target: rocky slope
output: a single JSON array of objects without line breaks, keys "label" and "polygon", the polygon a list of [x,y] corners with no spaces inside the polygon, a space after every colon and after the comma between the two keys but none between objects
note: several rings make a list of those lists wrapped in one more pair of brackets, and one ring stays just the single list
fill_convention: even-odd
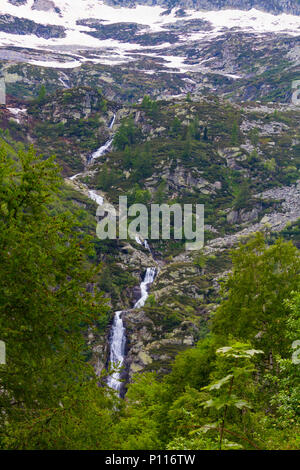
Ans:
[{"label": "rocky slope", "polygon": [[[208,60],[219,57],[214,54],[202,58],[202,50],[214,46],[215,40],[220,38],[226,44],[228,40],[228,33],[234,34],[236,45],[242,42],[244,48],[249,42],[249,35],[263,44],[270,34],[273,40],[282,35],[286,38],[299,35],[299,2],[255,2],[243,1],[236,3],[238,9],[233,9],[236,2],[196,2],[189,5],[190,10],[185,11],[175,3],[169,10],[165,10],[164,3],[153,3],[137,4],[136,8],[132,8],[135,4],[120,2],[116,5],[110,5],[94,0],[88,3],[83,0],[79,0],[75,12],[71,2],[37,0],[29,0],[20,4],[2,1],[0,12],[0,57],[51,68],[73,69],[83,64],[99,64],[113,67],[132,62],[134,67],[150,73],[175,69],[181,73],[192,72],[208,75],[211,71],[225,77],[234,79],[245,76],[245,70],[230,70],[230,51],[226,51],[226,68],[212,67]],[[275,14],[289,11],[292,15]],[[213,9],[225,7],[226,11]],[[248,10],[254,6],[260,9]],[[259,58],[260,52],[255,54]]]},{"label": "rocky slope", "polygon": [[[299,109],[293,105],[243,103],[236,105],[212,95],[200,98],[196,95],[179,99],[159,101],[154,107],[148,99],[141,104],[125,105],[107,100],[101,92],[89,87],[79,87],[58,92],[37,102],[26,103],[26,114],[22,103],[12,103],[2,111],[2,127],[7,128],[16,140],[34,142],[40,151],[49,155],[55,152],[67,178],[87,166],[89,155],[120,129],[131,118],[136,131],[129,150],[114,148],[88,165],[87,172],[67,183],[87,197],[87,186],[117,205],[118,196],[126,194],[131,202],[156,202],[205,203],[205,229],[206,245],[203,252],[186,253],[182,242],[168,241],[150,242],[155,261],[149,251],[134,241],[97,241],[98,260],[103,263],[103,272],[98,285],[110,299],[112,310],[126,310],[123,316],[127,331],[127,355],[126,364],[128,376],[139,370],[153,370],[164,374],[177,352],[191,346],[207,332],[209,318],[217,303],[219,280],[230,268],[229,250],[243,237],[259,230],[275,233],[283,233],[288,238],[298,237],[299,195],[298,181],[300,165]],[[140,293],[138,287],[146,270],[150,266],[158,267],[158,274],[152,286],[149,299],[144,308],[134,311],[130,310]],[[93,361],[99,372],[106,364],[108,351],[106,338],[89,337],[89,342],[93,352]],[[95,215],[96,205],[85,206]],[[18,105],[24,111],[15,113]],[[110,130],[113,115],[114,123]]]},{"label": "rocky slope", "polygon": [[[130,203],[201,203],[205,205],[205,250],[186,254],[183,241],[150,241],[151,252],[135,240],[95,240],[97,260],[103,268],[97,284],[111,304],[110,322],[105,336],[88,334],[89,357],[99,374],[108,361],[108,336],[114,310],[123,309],[127,335],[126,373],[129,378],[137,371],[150,370],[165,374],[178,351],[191,347],[208,332],[210,318],[218,302],[219,279],[231,269],[229,251],[241,238],[261,229],[274,238],[280,234],[300,244],[299,211],[300,193],[298,184],[300,165],[299,107],[292,101],[292,82],[299,79],[300,49],[300,21],[298,16],[285,17],[281,12],[299,14],[299,5],[295,2],[239,1],[239,8],[245,10],[254,7],[258,10],[232,12],[235,1],[158,2],[141,1],[135,9],[135,2],[117,2],[117,9],[111,0],[104,5],[100,2],[78,2],[78,10],[71,16],[72,2],[45,0],[11,0],[0,5],[0,69],[5,77],[8,96],[7,106],[0,109],[1,143],[5,145],[35,145],[46,157],[55,153],[67,183],[63,198],[66,205],[71,202],[88,215],[87,230],[94,235],[96,205],[90,198],[90,189],[116,206],[119,195],[127,195]],[[139,286],[146,269],[155,265],[158,273],[144,308],[131,310],[140,294]],[[121,137],[94,161],[90,155],[119,133]]]},{"label": "rocky slope", "polygon": [[298,0],[271,0],[267,1],[261,0],[174,0],[170,2],[170,0],[106,0],[106,3],[118,6],[129,6],[131,7],[139,4],[146,5],[158,5],[163,6],[168,9],[173,8],[208,10],[235,9],[248,10],[255,8],[260,10],[277,14],[284,13],[296,15],[300,15],[300,6]]},{"label": "rocky slope", "polygon": [[[252,8],[260,9],[260,10],[277,14],[280,13],[285,13],[299,15],[300,13],[300,8],[298,0],[270,0],[267,2],[263,0],[174,0],[170,2],[170,0],[104,0],[107,4],[121,7],[126,6],[133,7],[137,5],[149,5],[153,6],[157,5],[165,7],[167,9],[174,8],[208,10],[235,9],[248,10]],[[56,9],[57,13],[61,13],[59,7],[57,6],[60,2],[49,0],[34,0],[32,6],[32,10],[51,11]],[[28,2],[28,0],[7,0],[11,5],[22,6]]]}]

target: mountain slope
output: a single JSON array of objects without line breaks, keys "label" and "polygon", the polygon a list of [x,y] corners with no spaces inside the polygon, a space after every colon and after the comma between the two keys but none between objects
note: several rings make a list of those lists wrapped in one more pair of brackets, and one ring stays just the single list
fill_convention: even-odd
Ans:
[{"label": "mountain slope", "polygon": [[[89,1],[80,0],[76,2],[76,9],[73,8],[73,2],[36,0],[18,3],[5,0],[0,5],[0,47],[0,58],[9,56],[13,60],[30,62],[41,66],[73,68],[87,62],[95,64],[115,65],[136,61],[142,56],[164,61],[167,68],[174,67],[180,70],[191,69],[190,65],[184,65],[188,55],[184,50],[176,61],[172,58],[179,55],[173,49],[179,46],[183,49],[205,42],[211,42],[229,32],[243,32],[257,35],[273,33],[277,35],[284,34],[290,36],[299,35],[300,27],[300,8],[298,2],[274,2],[262,11],[255,9],[250,10],[245,6],[261,8],[267,2],[209,2],[189,4],[190,9],[184,13],[176,7],[168,10],[164,10],[164,4],[152,3],[138,4],[132,9],[133,4],[120,2],[116,5],[108,5],[95,0]],[[225,11],[214,11],[214,7],[223,7],[230,8]],[[287,15],[281,12],[294,13]],[[200,9],[205,6],[205,11]]]},{"label": "mountain slope", "polygon": [[[264,0],[105,0],[104,3],[121,7],[125,6],[132,7],[139,5],[149,5],[154,6],[158,5],[168,9],[175,8],[205,10],[235,9],[248,10],[255,8],[264,11],[276,14],[281,13],[293,14],[300,15],[300,6],[298,0],[268,0],[267,2]],[[52,11],[58,14],[61,14],[62,9],[60,8],[62,3],[69,3],[58,0],[6,0],[11,4],[15,6],[21,6],[29,4],[32,10],[43,11]]]},{"label": "mountain slope", "polygon": [[212,10],[233,9],[248,10],[255,8],[259,10],[276,14],[284,13],[298,15],[300,14],[300,6],[298,0],[267,0],[269,1],[261,0],[106,0],[106,3],[118,6],[134,6],[139,4],[148,5],[158,5],[163,6],[169,9],[171,8],[194,9],[207,11]]}]

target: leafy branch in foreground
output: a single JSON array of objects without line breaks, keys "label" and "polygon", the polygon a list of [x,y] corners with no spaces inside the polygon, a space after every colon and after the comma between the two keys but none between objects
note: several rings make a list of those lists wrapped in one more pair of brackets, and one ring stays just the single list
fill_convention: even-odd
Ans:
[{"label": "leafy branch in foreground", "polygon": [[238,383],[240,388],[240,384],[248,380],[255,371],[251,361],[254,356],[258,354],[263,354],[263,351],[252,349],[250,345],[236,342],[231,346],[224,347],[217,350],[217,356],[222,356],[222,370],[229,370],[229,374],[217,380],[202,388],[203,391],[207,391],[211,395],[210,399],[203,402],[202,405],[205,408],[213,408],[219,415],[217,422],[212,424],[207,424],[202,427],[203,432],[214,429],[219,431],[219,448],[221,451],[225,432],[244,439],[243,437],[225,428],[227,413],[230,408],[234,408],[244,411],[251,408],[250,403],[246,400],[237,396],[234,389],[235,384]]},{"label": "leafy branch in foreground", "polygon": [[[52,159],[42,159],[31,149],[27,152],[21,152],[15,160],[9,158],[3,150],[0,155],[0,339],[6,343],[7,365],[0,367],[0,446],[15,447],[18,436],[23,435],[17,447],[28,448],[61,448],[66,441],[67,421],[76,420],[76,407],[70,408],[67,403],[86,401],[86,414],[92,414],[88,409],[88,402],[97,403],[98,398],[91,399],[91,393],[100,396],[93,368],[85,361],[86,340],[84,336],[87,330],[97,331],[97,326],[107,314],[108,308],[102,294],[98,291],[96,282],[99,269],[87,261],[92,254],[91,238],[84,235],[75,216],[68,212],[51,215],[49,206],[55,199],[63,182],[59,174],[59,169]],[[60,418],[59,424],[56,418],[57,436],[50,432],[55,416]],[[4,436],[10,435],[9,442]]]}]

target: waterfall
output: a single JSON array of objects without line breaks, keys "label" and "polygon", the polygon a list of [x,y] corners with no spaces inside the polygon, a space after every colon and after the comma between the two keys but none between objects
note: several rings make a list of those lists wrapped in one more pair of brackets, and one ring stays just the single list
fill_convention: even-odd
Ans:
[{"label": "waterfall", "polygon": [[99,195],[93,190],[89,190],[88,193],[89,198],[96,202],[99,206],[103,205],[104,199],[103,197]]},{"label": "waterfall", "polygon": [[[123,365],[125,358],[125,353],[126,337],[124,324],[121,316],[123,312],[118,310],[115,314],[112,329],[110,344],[110,356],[109,361],[112,368],[119,368]],[[135,303],[134,308],[139,308],[145,305],[148,295],[148,286],[153,283],[156,275],[156,268],[152,267],[147,269],[144,278],[140,285],[141,291],[141,298]],[[107,384],[119,394],[123,383],[120,380],[120,371],[118,370],[108,377]]]},{"label": "waterfall", "polygon": [[139,245],[144,246],[151,254],[151,249],[147,240],[142,241],[140,237],[136,234],[135,236],[135,240]]},{"label": "waterfall", "polygon": [[[93,153],[92,154],[89,158],[89,162],[93,162],[96,159],[100,157],[106,153],[110,148],[112,144],[113,140],[113,138],[110,138],[108,141]],[[114,114],[111,122],[109,126],[109,129],[112,129],[114,125],[116,117],[116,114]]]},{"label": "waterfall", "polygon": [[152,255],[150,246],[147,240],[144,240],[144,246]]},{"label": "waterfall", "polygon": [[113,139],[109,139],[106,143],[93,153],[90,157],[90,161],[92,162],[93,160],[98,158],[105,154],[109,149],[110,148],[113,141]]},{"label": "waterfall", "polygon": [[77,177],[83,174],[82,173],[81,171],[80,173],[78,173],[69,178],[71,181],[76,180]]},{"label": "waterfall", "polygon": [[[119,368],[107,378],[107,385],[114,390],[120,395],[122,386],[120,369],[124,363],[125,357],[126,335],[125,327],[122,318],[123,311],[116,311],[114,317],[113,324],[111,330],[109,344],[110,349],[109,362],[112,369]],[[141,283],[140,283],[141,295],[139,299],[134,305],[134,309],[143,307],[148,297],[148,291],[149,285],[153,283],[157,273],[156,268],[151,267],[146,269],[145,275]],[[109,149],[112,143],[113,139],[111,138],[87,159],[90,162],[106,153]],[[103,205],[104,199],[95,190],[89,190],[85,184],[81,183],[88,191],[88,197],[94,201],[100,206]],[[137,233],[135,239],[138,244],[144,246],[151,254],[151,250],[147,240],[141,240]],[[68,178],[73,181],[78,177],[85,173],[79,173]],[[114,125],[116,116],[115,113],[109,126],[110,130]]]},{"label": "waterfall", "polygon": [[[125,356],[125,342],[126,344],[125,329],[121,316],[122,312],[118,310],[115,314],[112,330],[110,346],[110,363],[112,367],[121,367],[123,364]],[[123,382],[120,381],[120,371],[115,371],[112,375],[108,377],[107,383],[109,387],[115,390],[119,393]]]},{"label": "waterfall", "polygon": [[144,279],[141,283],[140,286],[141,292],[141,296],[139,300],[135,303],[134,308],[139,308],[144,306],[146,301],[148,297],[148,286],[153,283],[154,280],[156,275],[156,268],[152,267],[151,268],[147,268],[146,273]]},{"label": "waterfall", "polygon": [[68,76],[63,72],[59,72],[61,73],[61,76],[59,78],[60,83],[67,89],[71,88],[70,87],[69,84],[70,80]]},{"label": "waterfall", "polygon": [[116,117],[116,114],[114,114],[114,115],[111,122],[109,126],[109,129],[112,129],[114,125]]}]

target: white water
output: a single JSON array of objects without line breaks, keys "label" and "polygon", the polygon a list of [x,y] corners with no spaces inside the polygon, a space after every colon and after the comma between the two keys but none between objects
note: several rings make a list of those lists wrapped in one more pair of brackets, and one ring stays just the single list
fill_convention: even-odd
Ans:
[{"label": "white water", "polygon": [[141,283],[140,286],[141,292],[141,296],[139,300],[135,303],[134,308],[140,308],[144,306],[149,294],[148,293],[148,286],[153,283],[156,275],[156,268],[152,267],[148,268],[147,267],[146,273],[144,279]]},{"label": "white water", "polygon": [[104,199],[103,197],[99,195],[93,190],[89,190],[88,193],[88,197],[94,201],[100,206],[103,205]]},{"label": "white water", "polygon": [[71,181],[75,180],[78,176],[82,175],[82,172],[81,172],[77,174],[76,174],[69,178]]},{"label": "white water", "polygon": [[67,75],[63,72],[61,72],[61,76],[59,78],[60,83],[67,89],[70,88],[69,83],[69,79]]},{"label": "white water", "polygon": [[144,246],[151,254],[151,250],[148,242],[145,238],[145,240],[141,240],[141,239],[136,233],[135,238],[135,240],[139,245]]},{"label": "white water", "polygon": [[116,117],[116,114],[114,114],[114,115],[111,122],[109,126],[109,129],[112,129],[114,125]]},{"label": "white water", "polygon": [[[122,317],[122,311],[116,311],[115,314],[111,332],[110,343],[110,358],[109,356],[110,367],[117,370],[108,377],[107,381],[107,385],[114,390],[120,395],[122,385],[121,376],[121,372],[120,370],[124,362],[125,358],[126,333]],[[144,306],[149,294],[148,291],[149,285],[153,284],[157,271],[155,267],[146,268],[146,272],[143,280],[140,285],[141,295],[140,299],[136,302],[133,308],[140,308]],[[104,198],[98,194],[93,190],[88,190],[88,197],[94,201],[100,206],[103,205]],[[136,242],[143,246],[151,252],[150,247],[147,240],[142,241],[136,234]],[[105,148],[109,148],[109,143],[111,144],[112,140],[110,140],[95,153],[100,152],[101,149]],[[111,129],[113,126],[115,121],[116,115],[114,115],[109,127]],[[74,180],[83,173],[79,173],[71,177],[70,180]]]},{"label": "white water", "polygon": [[112,143],[113,139],[110,139],[102,146],[96,151],[91,155],[90,160],[92,162],[96,159],[100,157],[106,153],[109,149]]},{"label": "white water", "polygon": [[[121,315],[122,315],[122,311],[117,311],[115,313],[110,344],[110,367],[114,369],[118,368],[118,370],[108,377],[107,384],[110,387],[120,394],[122,383],[120,379],[120,371],[125,359],[125,352],[126,338],[125,329]],[[140,284],[141,292],[141,298],[135,303],[134,308],[139,308],[144,306],[149,294],[148,291],[149,285],[153,283],[156,275],[156,268],[152,267],[147,269],[144,279]]]},{"label": "white water", "polygon": [[144,246],[151,254],[151,249],[147,240],[144,240]]},{"label": "white water", "polygon": [[[113,138],[110,138],[107,142],[93,153],[92,154],[90,157],[89,161],[92,162],[96,159],[100,157],[106,153],[110,148],[112,144],[113,140]],[[111,122],[109,126],[109,129],[112,129],[114,125],[116,117],[116,114],[114,114],[114,115]]]},{"label": "white water", "polygon": [[[115,314],[114,320],[112,328],[112,333],[110,345],[110,364],[112,368],[119,368],[123,365],[125,357],[125,342],[126,344],[125,328],[121,316],[122,312],[118,310]],[[107,383],[109,387],[119,392],[121,388],[122,383],[120,380],[120,370],[118,370],[108,377]]]}]

